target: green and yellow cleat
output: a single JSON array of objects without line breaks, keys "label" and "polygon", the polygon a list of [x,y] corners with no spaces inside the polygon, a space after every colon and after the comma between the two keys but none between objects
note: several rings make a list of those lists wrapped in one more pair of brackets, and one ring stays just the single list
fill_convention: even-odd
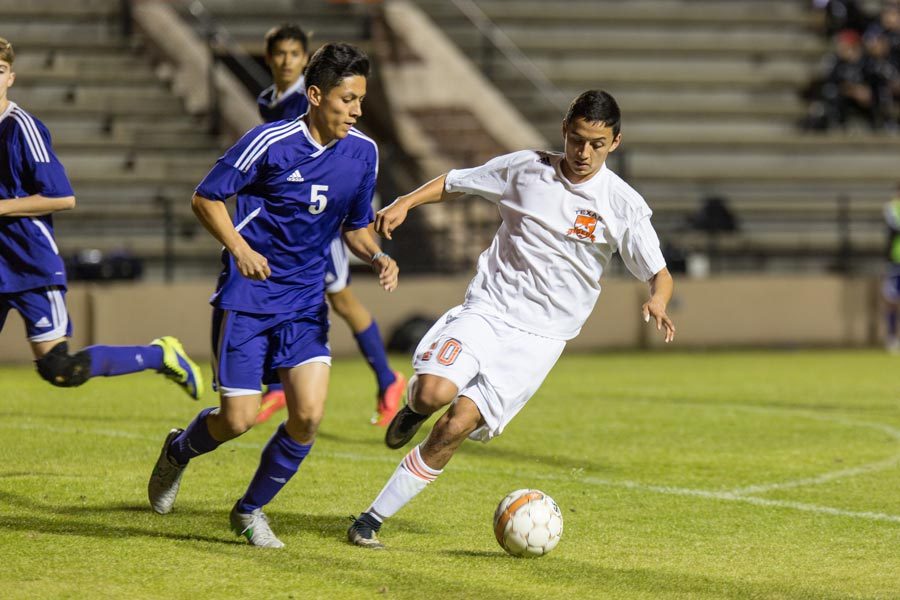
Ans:
[{"label": "green and yellow cleat", "polygon": [[159,371],[178,384],[196,401],[204,392],[204,384],[201,370],[188,356],[179,340],[172,336],[163,336],[152,341],[151,345],[159,346],[163,351],[163,368]]}]

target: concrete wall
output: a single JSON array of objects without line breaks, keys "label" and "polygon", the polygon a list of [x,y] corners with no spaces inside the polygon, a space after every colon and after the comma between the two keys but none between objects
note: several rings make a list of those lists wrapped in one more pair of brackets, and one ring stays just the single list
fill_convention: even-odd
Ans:
[{"label": "concrete wall", "polygon": [[[843,278],[831,276],[756,276],[748,277],[721,277],[704,280],[679,279],[669,312],[677,327],[676,348],[699,348],[767,346],[864,346],[876,343],[879,325],[878,282],[872,278]],[[200,359],[208,358],[210,308],[207,302],[212,289],[212,282],[205,283],[72,286],[66,298],[75,331],[72,347],[77,348],[93,343],[114,344],[144,344],[155,337],[168,334],[179,336],[188,351]],[[655,347],[661,345],[660,336],[640,319],[640,307],[647,297],[646,285],[627,279],[606,279],[597,307],[578,338],[569,343],[572,350]],[[363,275],[354,278],[353,290],[375,314],[386,339],[398,324],[415,314],[436,315],[461,302],[469,277],[406,277],[396,292],[388,294],[379,289],[374,279]],[[25,362],[31,359],[20,318],[12,311],[0,336],[0,362]],[[332,323],[332,345],[335,356],[356,354],[356,346],[348,327],[339,319]]]}]

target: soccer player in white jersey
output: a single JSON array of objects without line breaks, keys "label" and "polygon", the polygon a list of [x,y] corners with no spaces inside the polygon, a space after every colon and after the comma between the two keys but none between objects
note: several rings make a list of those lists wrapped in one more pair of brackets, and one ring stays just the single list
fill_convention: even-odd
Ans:
[{"label": "soccer player in white jersey", "polygon": [[466,436],[486,442],[500,433],[537,390],[565,348],[565,342],[578,334],[600,294],[599,282],[613,254],[618,251],[631,273],[649,284],[649,298],[641,308],[645,322],[652,318],[668,343],[674,339],[675,327],[665,311],[674,287],[650,221],[651,211],[641,196],[605,165],[606,157],[620,145],[620,111],[614,99],[607,92],[591,90],[574,99],[563,122],[565,153],[522,151],[495,158],[480,167],[450,171],[397,200],[376,214],[375,230],[389,239],[411,209],[423,204],[447,201],[464,194],[477,195],[497,205],[503,221],[489,248],[479,257],[476,275],[470,283],[463,304],[446,312],[418,344],[413,363],[415,374],[408,385],[408,403],[389,424],[384,441],[391,449],[406,445],[429,415],[450,404],[450,408],[439,418],[426,440],[407,454],[369,508],[348,529],[348,541],[367,548],[383,548],[376,534],[383,523],[438,477]]},{"label": "soccer player in white jersey", "polygon": [[[323,412],[329,381],[330,357],[324,271],[330,243],[341,230],[350,249],[374,268],[384,289],[391,292],[397,285],[398,265],[380,249],[367,228],[373,219],[371,202],[375,187],[378,155],[375,143],[352,127],[361,116],[370,62],[364,53],[348,44],[326,44],[312,56],[307,72],[309,110],[302,119],[269,123],[252,129],[221,157],[197,188],[191,203],[199,220],[223,246],[223,271],[212,299],[214,384],[220,393],[220,406],[202,410],[185,429],[173,429],[166,438],[147,487],[152,510],[164,515],[172,510],[187,462],[248,431],[254,424],[261,397],[261,382],[276,373],[284,387],[287,401],[287,419],[277,429],[263,451],[258,469],[243,496],[236,501],[230,516],[232,530],[256,546],[279,548],[284,544],[274,535],[262,510],[289,481],[311,449]],[[237,194],[236,212],[232,221],[223,201]]]},{"label": "soccer player in white jersey", "polygon": [[13,46],[7,40],[0,38],[0,185],[0,331],[10,310],[18,311],[25,322],[25,329],[39,375],[54,386],[73,387],[81,385],[91,378],[118,376],[148,370],[154,370],[169,377],[195,399],[203,394],[202,374],[175,337],[164,336],[142,346],[116,346],[94,345],[70,355],[68,345],[73,330],[65,302],[67,283],[64,265],[54,238],[52,213],[75,207],[75,196],[63,166],[53,151],[49,131],[44,124],[6,97],[15,80]]}]

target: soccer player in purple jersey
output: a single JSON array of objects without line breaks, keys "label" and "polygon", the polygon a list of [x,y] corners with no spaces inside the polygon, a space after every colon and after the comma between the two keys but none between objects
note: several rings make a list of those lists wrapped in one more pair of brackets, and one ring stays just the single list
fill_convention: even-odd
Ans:
[{"label": "soccer player in purple jersey", "polygon": [[[187,462],[248,431],[254,425],[261,398],[261,381],[267,383],[275,372],[283,385],[287,401],[287,420],[279,426],[263,450],[259,467],[244,495],[235,504],[230,514],[231,528],[255,546],[282,548],[262,511],[298,469],[311,448],[324,410],[330,370],[325,274],[329,244],[341,232],[351,251],[372,265],[384,290],[393,291],[397,285],[397,263],[379,249],[368,228],[373,219],[371,202],[375,186],[378,160],[376,144],[353,127],[361,115],[370,63],[364,53],[348,44],[327,44],[314,53],[307,71],[307,93],[311,107],[303,118],[266,124],[252,129],[221,157],[197,188],[192,203],[196,216],[212,235],[223,244],[223,271],[212,299],[214,383],[220,393],[220,406],[203,410],[184,430],[174,428],[167,436],[147,488],[152,509],[161,514],[171,512]],[[234,219],[229,217],[224,201],[234,195],[238,197]]]},{"label": "soccer player in purple jersey", "polygon": [[45,125],[6,97],[15,80],[13,47],[7,40],[0,38],[0,330],[11,308],[17,310],[25,321],[26,331],[40,376],[57,387],[75,387],[96,376],[114,376],[147,370],[156,370],[178,383],[196,400],[204,392],[201,372],[184,351],[177,339],[169,336],[158,338],[146,346],[91,346],[71,355],[68,349],[68,338],[73,334],[65,303],[66,283],[65,271],[53,235],[52,213],[75,208],[75,196],[64,169],[52,149],[50,134]]},{"label": "soccer player in purple jersey", "polygon": [[[346,247],[338,235],[332,242],[326,268],[326,296],[332,308],[349,326],[360,350],[375,375],[378,388],[376,396],[376,411],[372,419],[373,424],[386,427],[398,410],[406,382],[402,372],[391,370],[378,326],[372,315],[351,290],[349,260]],[[285,24],[270,30],[265,36],[266,60],[274,81],[273,85],[261,92],[257,100],[260,115],[267,122],[300,118],[308,109],[303,71],[308,61],[309,38],[300,27],[292,24]],[[279,382],[269,386],[263,397],[256,423],[264,422],[285,405],[285,394]]]}]

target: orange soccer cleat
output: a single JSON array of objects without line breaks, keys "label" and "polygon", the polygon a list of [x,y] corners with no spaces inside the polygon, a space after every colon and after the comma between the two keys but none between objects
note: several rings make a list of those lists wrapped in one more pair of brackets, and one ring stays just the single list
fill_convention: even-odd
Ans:
[{"label": "orange soccer cleat", "polygon": [[265,422],[275,413],[285,407],[286,403],[285,394],[283,390],[279,389],[268,392],[263,396],[260,408],[255,421],[256,425]]},{"label": "orange soccer cleat", "polygon": [[406,379],[404,375],[398,371],[394,371],[395,381],[387,387],[383,393],[378,396],[378,402],[376,411],[371,420],[371,424],[383,427],[387,426],[401,407],[401,402],[406,386]]}]

